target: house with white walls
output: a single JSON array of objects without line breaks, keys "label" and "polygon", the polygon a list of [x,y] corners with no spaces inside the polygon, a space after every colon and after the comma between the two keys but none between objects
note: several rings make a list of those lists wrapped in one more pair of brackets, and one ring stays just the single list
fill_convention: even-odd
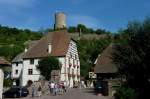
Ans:
[{"label": "house with white walls", "polygon": [[0,69],[2,69],[4,73],[4,78],[6,79],[11,77],[11,71],[12,67],[11,69],[11,64],[8,60],[7,61],[5,57],[0,56]]},{"label": "house with white walls", "polygon": [[12,62],[12,78],[15,79],[19,79],[19,83],[22,87],[23,86],[27,85],[27,82],[30,81],[37,81],[41,78],[40,71],[37,69],[38,63],[41,59],[49,56],[53,56],[57,58],[60,62],[62,65],[60,72],[60,81],[65,81],[71,87],[73,87],[75,83],[80,81],[80,63],[79,58],[76,41],[72,40],[67,30],[60,30],[58,31],[50,32],[38,41],[31,47],[25,49],[25,52],[24,52],[17,56],[16,57]]}]

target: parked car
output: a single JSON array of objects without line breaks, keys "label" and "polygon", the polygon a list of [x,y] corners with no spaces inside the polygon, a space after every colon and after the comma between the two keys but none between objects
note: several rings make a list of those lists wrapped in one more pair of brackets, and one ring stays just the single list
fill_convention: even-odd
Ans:
[{"label": "parked car", "polygon": [[28,89],[25,87],[13,87],[11,88],[5,92],[3,94],[4,97],[15,97],[13,98],[20,97],[26,97],[29,93]]},{"label": "parked car", "polygon": [[94,84],[94,89],[96,94],[101,94],[105,96],[109,95],[108,94],[108,83],[105,81],[96,81]]}]

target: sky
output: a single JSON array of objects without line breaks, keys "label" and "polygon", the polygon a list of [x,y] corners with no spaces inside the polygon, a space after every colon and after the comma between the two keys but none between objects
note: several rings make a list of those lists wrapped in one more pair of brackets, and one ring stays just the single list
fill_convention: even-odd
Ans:
[{"label": "sky", "polygon": [[145,18],[150,16],[150,0],[0,0],[0,24],[6,26],[15,27],[23,29],[27,28],[33,30],[33,31],[37,31],[41,29],[49,28],[53,28],[54,20],[54,14],[57,12],[63,12],[66,14],[67,18],[67,26],[75,26],[78,24],[83,24],[90,28],[96,29],[99,28],[107,30],[107,31],[116,32],[120,29],[125,28],[126,28],[129,21],[138,20],[143,21]]}]

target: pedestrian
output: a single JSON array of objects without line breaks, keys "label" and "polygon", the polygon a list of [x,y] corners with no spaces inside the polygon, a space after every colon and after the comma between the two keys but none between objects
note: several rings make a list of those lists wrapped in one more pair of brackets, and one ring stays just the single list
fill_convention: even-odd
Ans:
[{"label": "pedestrian", "polygon": [[58,95],[58,85],[59,84],[55,83],[54,88],[54,94],[55,96]]},{"label": "pedestrian", "polygon": [[53,96],[55,91],[54,90],[55,83],[53,82],[51,82],[50,86],[51,90],[50,88],[51,92],[52,95],[53,93]]},{"label": "pedestrian", "polygon": [[85,88],[89,87],[87,85],[87,80],[85,80],[85,85],[84,83]]},{"label": "pedestrian", "polygon": [[50,81],[48,85],[50,94],[52,94],[51,83]]},{"label": "pedestrian", "polygon": [[67,83],[68,82],[64,81],[64,90],[65,94],[67,90]]},{"label": "pedestrian", "polygon": [[42,94],[42,89],[40,85],[38,88],[38,96],[40,97]]},{"label": "pedestrian", "polygon": [[32,87],[32,97],[34,97],[36,93],[35,84],[33,82]]},{"label": "pedestrian", "polygon": [[59,90],[61,96],[63,93],[63,85],[61,81],[59,84]]},{"label": "pedestrian", "polygon": [[81,88],[85,88],[85,86],[84,81],[81,81]]}]

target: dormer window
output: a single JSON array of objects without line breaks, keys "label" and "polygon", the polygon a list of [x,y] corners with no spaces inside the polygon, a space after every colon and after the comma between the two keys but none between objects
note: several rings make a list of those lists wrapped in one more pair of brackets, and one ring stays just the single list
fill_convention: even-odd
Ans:
[{"label": "dormer window", "polygon": [[30,59],[30,64],[34,64],[34,59]]},{"label": "dormer window", "polygon": [[16,66],[18,66],[18,63],[16,63]]},{"label": "dormer window", "polygon": [[48,49],[47,50],[49,54],[50,54],[52,50],[52,46],[51,43],[48,43]]}]

